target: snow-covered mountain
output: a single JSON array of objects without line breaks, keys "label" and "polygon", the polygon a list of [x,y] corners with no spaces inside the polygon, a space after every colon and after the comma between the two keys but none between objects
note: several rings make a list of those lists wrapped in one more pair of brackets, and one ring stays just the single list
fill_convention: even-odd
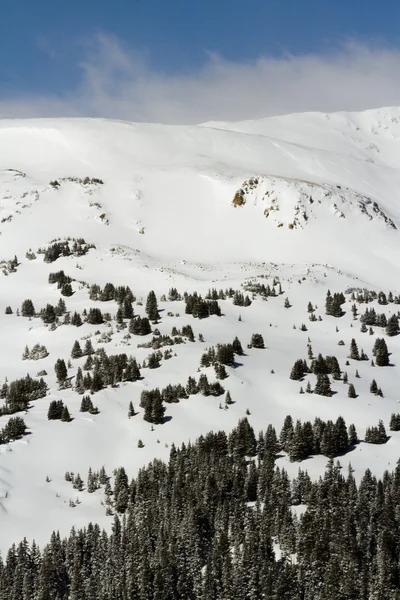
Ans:
[{"label": "snow-covered mountain", "polygon": [[[360,433],[382,418],[387,426],[391,412],[396,412],[398,368],[374,368],[366,361],[344,367],[353,336],[370,357],[379,329],[372,336],[360,332],[360,320],[353,320],[349,293],[342,318],[326,317],[324,307],[327,290],[340,293],[351,287],[399,294],[400,218],[400,107],[359,113],[303,114],[238,123],[208,123],[197,126],[167,126],[106,120],[74,119],[12,120],[0,122],[0,270],[2,349],[0,355],[0,383],[45,370],[49,394],[34,402],[24,418],[31,434],[0,448],[0,521],[3,549],[24,536],[44,541],[54,528],[63,530],[94,520],[107,524],[101,493],[79,492],[81,504],[72,509],[68,502],[78,494],[63,477],[66,470],[86,476],[89,468],[127,466],[132,474],[152,456],[167,457],[171,443],[191,440],[211,429],[232,429],[248,408],[253,426],[264,429],[271,421],[279,430],[286,414],[305,419],[345,417],[347,423],[354,422]],[[136,346],[153,338],[130,336],[115,324],[47,327],[39,317],[29,319],[15,314],[25,299],[31,299],[37,311],[60,300],[60,290],[48,281],[50,273],[61,270],[72,279],[73,296],[63,298],[70,313],[98,306],[115,316],[118,306],[114,301],[97,303],[89,298],[90,285],[128,285],[137,299],[133,310],[143,316],[147,292],[155,290],[163,317],[157,327],[163,335],[190,323],[197,341],[172,347],[174,355],[157,369],[142,369],[143,380],[104,389],[92,396],[101,413],[93,416],[78,412],[81,398],[73,388],[59,390],[53,368],[57,358],[69,359],[73,343],[90,338],[95,348],[104,347],[108,354],[127,352],[143,363],[151,350]],[[126,417],[130,400],[138,409],[141,391],[185,381],[195,375],[205,348],[239,337],[245,348],[256,331],[264,335],[266,350],[250,349],[223,383],[236,402],[226,410],[219,410],[219,399],[194,396],[166,408],[171,420],[152,429],[139,413],[133,420]],[[184,301],[160,301],[170,288],[205,294],[209,288],[240,290],[249,281],[274,285],[279,277],[283,293],[266,301],[256,294],[250,307],[234,306],[231,299],[219,301],[224,316],[199,320],[185,314]],[[335,382],[333,398],[299,394],[299,384],[288,377],[294,360],[307,357],[308,336],[315,354],[335,355],[357,388],[358,398],[350,400],[342,381]],[[363,444],[340,462],[350,461],[359,473],[369,465],[381,471],[397,460],[400,440],[395,433],[384,447]],[[93,248],[45,263],[43,253],[51,242],[82,238]],[[62,398],[74,420],[70,424],[46,420],[49,401]],[[50,354],[41,360],[21,360],[24,347],[44,344]],[[400,359],[399,336],[388,339],[394,366]],[[368,389],[373,376],[384,391],[385,399],[371,395]],[[315,476],[327,460],[316,456],[306,468]],[[310,300],[323,321],[308,322],[307,306]],[[395,304],[380,306],[375,302],[370,305],[389,315],[398,312]],[[71,360],[71,383],[85,358]],[[299,467],[281,459],[294,473]],[[289,297],[291,308],[284,308],[284,298]],[[18,266],[9,265],[16,254]],[[1,428],[9,418],[1,416]],[[136,448],[140,438],[146,447]],[[299,328],[307,323],[308,334]],[[9,305],[14,314],[4,314]]]}]

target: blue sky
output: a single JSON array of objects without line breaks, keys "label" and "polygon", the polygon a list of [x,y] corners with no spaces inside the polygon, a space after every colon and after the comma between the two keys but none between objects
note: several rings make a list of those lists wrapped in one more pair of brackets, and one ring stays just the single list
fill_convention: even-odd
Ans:
[{"label": "blue sky", "polygon": [[[186,92],[200,80],[204,90],[211,77],[216,95],[216,61],[224,67],[224,74],[236,67],[238,77],[244,73],[246,81],[255,64],[264,64],[259,73],[265,79],[265,61],[276,66],[279,62],[285,71],[288,59],[293,62],[295,72],[302,70],[307,83],[311,75],[304,72],[305,65],[312,69],[312,60],[317,61],[317,71],[322,73],[324,60],[328,66],[340,60],[345,71],[346,54],[356,71],[367,67],[372,55],[372,66],[377,56],[390,62],[400,46],[398,26],[400,22],[400,4],[394,0],[180,0],[73,0],[64,3],[58,0],[3,0],[0,24],[0,115],[24,111],[28,114],[86,114],[146,119],[144,87],[147,93],[161,91],[169,84],[167,96],[171,95],[171,87],[183,84]],[[253,102],[248,101],[249,117],[258,116],[262,107],[254,111]],[[158,109],[161,121],[176,121],[178,116],[170,117]],[[132,103],[131,116],[127,104],[122,108],[117,94]],[[390,89],[388,72],[388,101],[396,98],[397,90]],[[265,115],[278,112],[278,100],[271,108],[265,107]],[[276,84],[269,70],[267,92]],[[231,116],[241,117],[246,113],[244,105]],[[197,120],[196,111],[181,120]],[[378,73],[390,64],[386,62],[375,67]],[[232,73],[230,71],[228,91],[232,94]],[[109,98],[101,106],[98,101],[101,95]],[[305,100],[299,104],[300,111],[308,108]],[[186,101],[194,101],[196,93],[192,91]],[[205,117],[213,117],[212,109],[204,112]],[[278,76],[279,90],[286,87]],[[359,64],[361,53],[365,54],[363,66]],[[221,107],[215,111],[215,118],[220,118]],[[157,118],[157,109],[148,114]],[[315,102],[311,102],[309,110],[315,110]],[[88,97],[97,93],[97,100]],[[131,96],[125,97],[129,86]]]}]

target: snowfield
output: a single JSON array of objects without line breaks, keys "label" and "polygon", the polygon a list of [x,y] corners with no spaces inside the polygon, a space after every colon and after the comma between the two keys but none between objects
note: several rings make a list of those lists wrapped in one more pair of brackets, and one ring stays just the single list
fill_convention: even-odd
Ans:
[{"label": "snowfield", "polygon": [[[171,443],[187,442],[212,429],[231,430],[245,414],[257,432],[272,423],[279,433],[286,415],[304,420],[345,418],[346,424],[354,423],[362,440],[366,428],[383,420],[390,438],[384,446],[362,443],[339,459],[345,469],[350,462],[358,479],[367,467],[378,475],[393,468],[400,455],[400,433],[389,431],[390,414],[400,411],[398,385],[400,366],[400,336],[389,337],[377,326],[373,335],[360,332],[360,319],[353,320],[351,294],[347,294],[342,318],[325,316],[325,294],[356,288],[400,294],[400,108],[386,108],[362,113],[302,114],[238,123],[209,123],[196,126],[168,126],[88,119],[0,120],[0,384],[46,369],[47,397],[34,401],[24,417],[30,434],[0,447],[0,503],[1,551],[25,537],[43,544],[55,528],[63,534],[92,520],[107,527],[103,492],[77,492],[64,478],[65,471],[79,472],[85,482],[89,467],[98,471],[103,464],[110,475],[114,468],[124,465],[131,476],[154,457],[168,459]],[[68,361],[74,341],[90,338],[95,350],[103,346],[109,355],[125,352],[142,364],[152,350],[136,346],[152,339],[152,335],[126,337],[127,329],[118,330],[115,320],[101,325],[61,325],[53,330],[37,316],[31,319],[15,314],[28,297],[37,311],[60,300],[60,289],[48,283],[49,273],[62,270],[72,279],[73,296],[64,297],[69,313],[97,307],[115,317],[118,303],[89,300],[90,285],[128,285],[135,296],[134,313],[143,316],[148,291],[155,290],[162,319],[156,326],[163,335],[190,323],[197,339],[172,347],[173,356],[157,369],[142,368],[142,380],[109,387],[91,396],[100,414],[79,413],[81,398],[73,388],[59,390],[53,366],[58,358]],[[230,342],[238,335],[245,353],[222,383],[235,402],[226,410],[218,408],[224,399],[197,395],[166,406],[166,423],[151,428],[139,407],[140,393],[146,389],[187,382],[188,376],[197,376],[201,356],[208,347]],[[249,307],[234,306],[231,299],[219,300],[223,315],[198,320],[185,313],[185,301],[161,301],[171,288],[205,295],[209,288],[241,290],[250,281],[272,285],[279,279],[283,294],[264,300],[257,294]],[[300,386],[317,380],[311,373],[302,383],[288,378],[294,361],[306,358],[309,337],[315,355],[335,355],[357,391],[358,398],[350,399],[343,381],[332,381],[333,397],[299,393]],[[82,256],[65,256],[46,264],[40,252],[53,241],[78,237],[95,246]],[[371,359],[375,338],[384,337],[391,353],[391,367],[371,367],[370,360],[346,362],[352,337]],[[299,465],[282,456],[277,462],[294,476],[300,466],[316,478],[328,462],[324,456],[311,457]],[[59,399],[68,405],[72,422],[47,421],[49,401]],[[44,344],[50,354],[41,360],[21,360],[24,347]],[[376,302],[356,305],[361,315],[367,306],[390,316],[400,308],[395,304],[380,305]],[[266,349],[246,348],[253,333],[262,333]],[[73,380],[85,357],[72,360],[68,375]],[[322,321],[309,322],[307,304],[311,301]],[[374,377],[385,397],[371,395],[369,387]],[[128,420],[129,401],[140,414]],[[14,273],[7,267],[16,254],[19,263]],[[200,369],[214,381],[214,368]],[[68,503],[78,497],[80,502],[73,508]],[[10,417],[1,416],[0,428]],[[283,306],[286,296],[292,307]],[[9,305],[14,314],[4,314]]]}]

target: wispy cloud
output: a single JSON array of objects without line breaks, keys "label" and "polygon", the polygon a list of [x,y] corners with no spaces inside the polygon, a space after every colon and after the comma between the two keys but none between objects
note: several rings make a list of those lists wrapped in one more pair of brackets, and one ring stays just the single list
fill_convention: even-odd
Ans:
[{"label": "wispy cloud", "polygon": [[168,74],[157,72],[145,55],[125,46],[117,38],[99,33],[85,45],[80,65],[81,79],[79,86],[61,97],[47,95],[0,100],[0,117],[62,116],[91,116],[168,123],[196,123],[211,120],[236,120],[258,118],[285,113],[307,111],[363,110],[368,108],[400,104],[400,81],[397,75],[400,68],[400,49],[379,47],[356,42],[346,43],[330,54],[316,55],[287,55],[278,58],[263,56],[252,62],[237,63],[228,61],[215,54],[209,54],[203,66],[190,71]]}]

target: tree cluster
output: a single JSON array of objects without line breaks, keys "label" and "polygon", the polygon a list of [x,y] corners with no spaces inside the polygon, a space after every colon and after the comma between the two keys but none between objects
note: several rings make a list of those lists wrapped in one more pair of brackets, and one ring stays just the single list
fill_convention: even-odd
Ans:
[{"label": "tree cluster", "polygon": [[0,415],[5,415],[27,410],[30,402],[46,396],[48,388],[46,383],[43,378],[35,379],[28,374],[26,377],[12,381],[4,383],[0,390],[0,398],[4,400],[4,405],[0,409]]},{"label": "tree cluster", "polygon": [[[3,598],[37,598],[41,600],[102,600],[136,598],[143,600],[218,600],[222,598],[298,600],[362,600],[397,598],[400,585],[400,524],[397,513],[400,496],[400,464],[380,481],[367,470],[358,485],[350,468],[347,474],[331,459],[323,476],[313,483],[303,470],[292,481],[284,469],[275,467],[274,449],[255,450],[254,433],[246,422],[242,422],[228,438],[224,432],[208,433],[195,443],[171,448],[168,465],[156,458],[130,481],[124,468],[116,469],[113,478],[92,473],[93,486],[104,489],[108,514],[116,513],[109,534],[93,523],[80,530],[73,529],[67,538],[62,539],[58,533],[53,533],[48,543],[41,549],[25,540],[11,548],[0,562],[0,588]],[[307,506],[299,517],[295,515],[292,506],[301,503]],[[278,557],[273,550],[276,542],[281,550]],[[259,460],[248,460],[256,452]],[[263,434],[259,444],[266,442]]]}]

